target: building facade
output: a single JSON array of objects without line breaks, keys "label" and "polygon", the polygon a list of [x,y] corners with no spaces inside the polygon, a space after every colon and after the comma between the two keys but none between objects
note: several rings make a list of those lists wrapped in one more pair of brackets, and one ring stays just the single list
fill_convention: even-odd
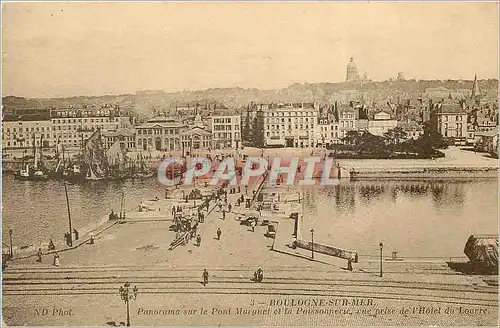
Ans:
[{"label": "building facade", "polygon": [[342,138],[346,136],[349,130],[350,131],[354,131],[358,129],[357,124],[358,123],[357,116],[357,110],[349,106],[345,106],[340,109],[339,114],[339,120],[340,138]]},{"label": "building facade", "polygon": [[457,143],[463,141],[465,144],[467,137],[467,114],[463,106],[463,105],[451,103],[440,103],[436,104],[431,112],[431,126],[433,130],[441,134],[444,138],[448,138],[455,141]]},{"label": "building facade", "polygon": [[390,114],[383,111],[375,114],[373,120],[368,120],[368,132],[374,135],[379,136],[383,136],[388,130],[393,129],[397,126],[397,120],[392,119]]},{"label": "building facade", "polygon": [[184,150],[181,141],[181,133],[186,127],[185,125],[177,123],[174,119],[158,117],[160,118],[152,119],[143,124],[136,126],[136,149],[142,151],[149,151],[153,150],[162,151],[180,151]]},{"label": "building facade", "polygon": [[317,138],[316,136],[317,145],[326,147],[332,145],[341,143],[342,133],[340,127],[339,122],[337,122],[325,119],[319,119],[319,123],[317,125],[316,130]]},{"label": "building facade", "polygon": [[96,108],[64,108],[48,110],[36,110],[37,114],[6,115],[3,120],[3,140],[2,144],[4,148],[21,148],[32,147],[34,141],[38,146],[41,140],[44,148],[51,148],[61,145],[66,149],[81,149],[86,141],[96,130],[100,129],[103,131],[114,131],[120,128],[131,128],[131,122],[129,114],[115,107]]},{"label": "building facade", "polygon": [[270,104],[264,111],[264,137],[266,146],[281,146],[303,148],[315,147],[317,143],[316,127],[318,119],[318,107],[311,103],[281,104]]},{"label": "building facade", "polygon": [[20,120],[3,120],[2,149],[17,149],[28,148],[41,145],[47,148],[54,146],[52,135],[52,125],[50,119]]},{"label": "building facade", "polygon": [[199,115],[197,115],[191,125],[187,125],[184,130],[182,130],[180,134],[182,147],[186,150],[191,154],[192,152],[196,153],[197,150],[209,150],[213,149],[212,133],[204,123],[202,117]]},{"label": "building facade", "polygon": [[211,126],[213,145],[216,149],[233,148],[241,148],[241,115],[218,115],[216,116],[212,116],[212,126]]},{"label": "building facade", "polygon": [[198,126],[193,126],[182,131],[180,135],[181,139],[182,146],[185,151],[189,152],[189,154],[198,150],[212,150],[212,133],[208,129]]},{"label": "building facade", "polygon": [[102,136],[104,147],[104,149],[109,149],[114,143],[118,141],[120,145],[120,149],[125,152],[132,151],[136,151],[136,130],[131,128],[118,128],[120,129],[110,131],[106,130],[102,132]]},{"label": "building facade", "polygon": [[407,137],[407,139],[411,139],[416,140],[422,136],[424,132],[423,127],[415,121],[408,120],[405,122],[398,122],[397,125],[399,127],[406,133]]}]

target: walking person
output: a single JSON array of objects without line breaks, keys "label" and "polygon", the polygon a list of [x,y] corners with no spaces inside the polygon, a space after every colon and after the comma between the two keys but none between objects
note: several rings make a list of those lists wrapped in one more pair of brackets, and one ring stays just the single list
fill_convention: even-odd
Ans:
[{"label": "walking person", "polygon": [[59,267],[60,263],[59,258],[60,258],[57,252],[56,252],[54,256],[53,263],[54,266]]},{"label": "walking person", "polygon": [[196,238],[197,246],[199,247],[201,244],[201,237],[199,233]]},{"label": "walking person", "polygon": [[221,234],[222,233],[220,228],[218,228],[216,234],[217,232],[217,240],[220,240]]},{"label": "walking person", "polygon": [[203,284],[205,287],[208,283],[208,280],[209,276],[208,272],[205,268],[203,271],[202,278],[203,276]]},{"label": "walking person", "polygon": [[228,212],[231,212],[232,206],[232,205],[230,202],[228,205]]},{"label": "walking person", "polygon": [[224,209],[222,212],[222,220],[225,220],[226,215],[226,211]]},{"label": "walking person", "polygon": [[78,240],[79,238],[79,232],[75,229],[73,229],[74,237],[75,235],[75,240]]},{"label": "walking person", "polygon": [[37,253],[37,258],[36,262],[38,263],[42,263],[42,254],[43,256],[42,250],[40,247]]},{"label": "walking person", "polygon": [[51,250],[55,250],[55,246],[52,239],[51,238],[48,245],[48,249],[49,251]]}]

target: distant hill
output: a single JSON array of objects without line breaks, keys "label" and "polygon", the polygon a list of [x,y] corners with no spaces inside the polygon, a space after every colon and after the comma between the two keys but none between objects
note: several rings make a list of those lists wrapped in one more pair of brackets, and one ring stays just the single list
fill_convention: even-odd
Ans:
[{"label": "distant hill", "polygon": [[[148,115],[154,110],[160,111],[177,106],[198,104],[202,107],[208,104],[222,104],[229,108],[241,108],[252,102],[310,102],[315,101],[325,103],[336,101],[345,102],[353,99],[361,99],[368,102],[383,103],[389,98],[417,98],[423,95],[428,88],[441,88],[445,92],[450,91],[468,96],[473,84],[473,80],[405,80],[401,81],[368,82],[361,85],[350,83],[316,83],[294,84],[279,90],[266,90],[237,88],[217,88],[194,91],[186,91],[171,93],[160,91],[139,91],[135,94],[94,96],[96,97],[81,96],[62,98],[28,99],[12,96],[3,97],[4,110],[20,108],[30,108],[39,109],[43,108],[88,105],[116,104],[120,106],[134,107],[138,115]],[[491,99],[497,99],[498,79],[479,80],[481,92]]]}]

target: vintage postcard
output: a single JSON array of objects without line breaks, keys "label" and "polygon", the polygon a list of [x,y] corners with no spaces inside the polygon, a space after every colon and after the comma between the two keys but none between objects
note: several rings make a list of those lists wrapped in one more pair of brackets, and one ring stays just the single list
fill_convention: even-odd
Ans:
[{"label": "vintage postcard", "polygon": [[213,2],[4,2],[2,9],[2,326],[498,326],[498,60],[498,2]]}]

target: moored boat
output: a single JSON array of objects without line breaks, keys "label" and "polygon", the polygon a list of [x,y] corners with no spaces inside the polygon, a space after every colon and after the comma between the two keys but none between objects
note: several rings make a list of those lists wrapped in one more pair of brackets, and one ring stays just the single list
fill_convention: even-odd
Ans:
[{"label": "moored boat", "polygon": [[29,165],[26,165],[25,169],[21,169],[20,171],[15,173],[15,179],[19,180],[23,180],[26,181],[30,179],[29,169]]}]

